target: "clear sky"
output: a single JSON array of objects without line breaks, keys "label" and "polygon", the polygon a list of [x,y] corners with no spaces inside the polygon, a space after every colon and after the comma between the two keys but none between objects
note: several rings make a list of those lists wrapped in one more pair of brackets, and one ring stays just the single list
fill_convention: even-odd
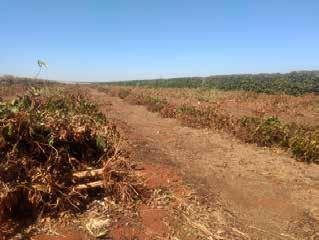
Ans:
[{"label": "clear sky", "polygon": [[36,61],[43,58],[50,67],[41,77],[59,80],[80,81],[102,81],[183,76],[203,76],[217,74],[260,72],[286,72],[292,70],[319,69],[319,0],[140,0],[4,0],[0,0],[0,74],[12,74],[20,76],[33,76],[37,69]]}]

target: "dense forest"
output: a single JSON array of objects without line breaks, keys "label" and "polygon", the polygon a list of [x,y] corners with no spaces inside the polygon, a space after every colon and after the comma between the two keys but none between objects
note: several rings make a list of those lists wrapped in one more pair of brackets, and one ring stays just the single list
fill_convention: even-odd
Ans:
[{"label": "dense forest", "polygon": [[142,80],[137,80],[114,82],[106,83],[108,84],[122,86],[138,86],[161,87],[188,88],[199,88],[199,87],[224,90],[241,90],[268,93],[284,93],[292,95],[301,95],[307,93],[319,93],[319,71],[295,71],[284,74],[279,73],[267,74],[247,74],[225,75],[220,75],[205,77],[188,77],[164,79]]}]

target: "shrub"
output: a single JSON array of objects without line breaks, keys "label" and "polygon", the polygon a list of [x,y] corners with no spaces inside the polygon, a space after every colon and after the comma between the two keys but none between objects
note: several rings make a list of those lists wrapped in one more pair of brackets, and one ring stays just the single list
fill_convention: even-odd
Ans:
[{"label": "shrub", "polygon": [[319,129],[305,128],[300,128],[291,138],[289,142],[289,146],[292,152],[296,157],[308,162],[314,162],[319,163]]},{"label": "shrub", "polygon": [[124,99],[130,95],[130,90],[124,89],[120,89],[118,93],[118,96],[122,99]]},{"label": "shrub", "polygon": [[152,112],[160,112],[164,107],[167,103],[166,100],[162,100],[159,98],[158,97],[146,96],[144,99],[144,101],[146,105],[148,110]]},{"label": "shrub", "polygon": [[278,118],[274,117],[270,117],[265,119],[253,117],[245,117],[239,120],[239,124],[241,125],[242,130],[238,136],[244,140],[248,142],[253,142],[258,144],[262,146],[269,146],[267,147],[275,146],[288,147],[289,143],[288,141],[290,132],[289,130],[289,126],[281,123]]},{"label": "shrub", "polygon": [[175,105],[169,104],[168,103],[161,109],[160,114],[163,118],[176,118],[177,112],[176,107]]}]

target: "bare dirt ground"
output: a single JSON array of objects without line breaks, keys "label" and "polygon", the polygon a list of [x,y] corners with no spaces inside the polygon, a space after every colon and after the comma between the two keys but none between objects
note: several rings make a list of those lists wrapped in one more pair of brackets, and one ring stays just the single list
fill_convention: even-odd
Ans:
[{"label": "bare dirt ground", "polygon": [[[185,186],[196,193],[196,198],[200,199],[198,209],[193,207],[192,217],[185,218],[193,227],[212,235],[211,239],[319,239],[319,165],[310,165],[294,160],[287,154],[276,149],[265,149],[242,143],[225,134],[203,129],[199,130],[181,126],[178,121],[171,119],[163,119],[158,114],[149,112],[142,106],[133,106],[116,97],[109,96],[94,89],[90,89],[90,95],[97,101],[107,117],[116,121],[124,135],[133,147],[134,158],[144,164],[151,165],[156,164],[160,169],[151,172],[157,177],[166,179],[165,174],[161,169],[172,168],[177,177],[181,177]],[[165,233],[168,229],[161,225],[157,227],[155,223],[165,218],[170,220],[170,231],[180,232],[182,224],[178,221],[182,218],[174,212],[159,213],[158,217],[144,209],[141,215],[151,223],[155,224],[148,227],[149,231],[159,231],[161,236],[157,239],[167,239]],[[179,234],[177,239],[197,239],[194,234]],[[118,239],[134,239],[121,237],[124,228],[120,228],[114,232]],[[231,234],[221,236],[228,229]],[[202,215],[203,209],[207,209],[206,214]],[[142,239],[151,239],[145,235]]]}]

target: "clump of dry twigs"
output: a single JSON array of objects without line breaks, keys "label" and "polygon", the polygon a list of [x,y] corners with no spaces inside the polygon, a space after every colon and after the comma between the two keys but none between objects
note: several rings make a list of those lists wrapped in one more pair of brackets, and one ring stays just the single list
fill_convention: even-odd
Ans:
[{"label": "clump of dry twigs", "polygon": [[[0,102],[0,218],[16,216],[20,214],[55,214],[66,210],[79,211],[84,209],[89,201],[101,195],[107,195],[117,201],[130,201],[143,197],[143,183],[135,176],[130,163],[121,150],[118,149],[120,137],[114,126],[108,122],[95,105],[88,101],[82,93],[73,93],[62,90],[49,88],[47,89],[33,89],[10,103]],[[102,170],[101,176],[92,176],[88,178],[83,177],[78,179],[73,176],[80,171],[89,172],[95,169]],[[104,176],[103,184],[91,187],[85,184]],[[79,180],[83,184],[79,188]]]}]

